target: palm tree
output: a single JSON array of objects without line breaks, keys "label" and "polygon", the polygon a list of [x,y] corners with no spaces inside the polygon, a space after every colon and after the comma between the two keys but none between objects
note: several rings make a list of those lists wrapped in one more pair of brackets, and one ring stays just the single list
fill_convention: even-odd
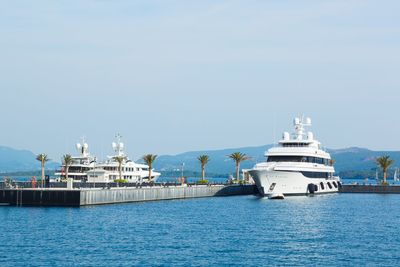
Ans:
[{"label": "palm tree", "polygon": [[229,155],[228,156],[228,157],[235,161],[236,165],[236,179],[239,180],[240,164],[243,160],[244,161],[251,159],[252,158],[243,153],[239,152],[235,152]]},{"label": "palm tree", "polygon": [[157,157],[157,155],[151,154],[146,154],[148,155],[144,155],[142,158],[147,165],[148,165],[149,169],[149,182],[151,182],[152,178],[152,170],[153,164]]},{"label": "palm tree", "polygon": [[73,163],[73,159],[71,155],[70,154],[66,154],[65,156],[64,154],[62,161],[63,165],[65,165],[65,177],[67,181],[68,179],[68,174],[70,165]]},{"label": "palm tree", "polygon": [[44,185],[45,169],[45,163],[50,160],[49,159],[47,155],[43,153],[38,155],[37,154],[36,160],[40,161],[41,163],[41,173],[42,171],[41,180],[41,186],[43,189]]},{"label": "palm tree", "polygon": [[382,168],[384,176],[383,179],[383,183],[386,184],[387,175],[387,171],[388,169],[394,162],[391,158],[390,160],[390,156],[381,156],[376,159],[376,161],[379,167]]},{"label": "palm tree", "polygon": [[124,161],[127,158],[124,156],[114,156],[113,159],[117,162],[118,162],[119,178],[120,181],[122,181],[122,165]]},{"label": "palm tree", "polygon": [[198,161],[199,160],[201,164],[202,174],[202,180],[205,180],[205,166],[209,161],[210,159],[208,155],[201,155],[198,157]]}]

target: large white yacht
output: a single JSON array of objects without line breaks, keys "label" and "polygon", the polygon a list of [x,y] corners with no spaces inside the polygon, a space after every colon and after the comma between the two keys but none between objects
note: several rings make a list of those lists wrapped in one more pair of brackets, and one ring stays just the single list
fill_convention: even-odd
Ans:
[{"label": "large white yacht", "polygon": [[[130,183],[140,183],[145,181],[149,182],[149,166],[144,164],[140,164],[136,163],[128,158],[125,154],[124,149],[124,145],[121,141],[121,135],[116,135],[117,141],[112,143],[112,147],[115,153],[115,156],[108,156],[108,159],[104,162],[98,164],[92,169],[87,172],[88,182],[99,182],[106,183],[113,182],[120,178],[118,157],[122,158],[123,160],[121,167],[121,173],[122,179]],[[156,181],[161,174],[152,170],[151,181]]]},{"label": "large white yacht", "polygon": [[287,131],[283,135],[283,139],[279,141],[279,145],[270,149],[266,153],[267,161],[262,163],[256,164],[253,169],[245,171],[253,178],[261,195],[271,198],[284,198],[285,196],[296,195],[318,194],[338,192],[339,187],[341,187],[340,178],[334,175],[333,161],[328,153],[321,148],[321,143],[315,139],[312,132],[305,132],[305,127],[311,126],[311,118],[295,118],[294,123],[295,131],[291,136]]},{"label": "large white yacht", "polygon": [[[68,172],[68,177],[78,182],[83,181],[81,182],[87,181],[87,172],[95,167],[96,158],[90,154],[88,150],[89,146],[85,141],[85,138],[82,138],[82,142],[76,144],[76,148],[80,155],[72,156],[73,162],[69,167]],[[55,176],[60,177],[61,179],[65,178],[66,173],[65,172],[65,165],[63,164],[60,170],[55,173]]]}]

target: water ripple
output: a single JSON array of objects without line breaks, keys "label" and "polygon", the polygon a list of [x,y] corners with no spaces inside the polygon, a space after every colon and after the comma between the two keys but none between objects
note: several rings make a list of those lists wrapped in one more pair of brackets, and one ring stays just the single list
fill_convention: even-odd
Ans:
[{"label": "water ripple", "polygon": [[249,266],[272,265],[294,266],[315,265],[344,266],[362,265],[377,266],[398,266],[400,255],[397,251],[400,246],[399,227],[397,223],[400,217],[400,195],[376,195],[336,194],[311,198],[303,197],[288,198],[283,201],[272,201],[251,196],[218,198],[210,198],[75,208],[24,208],[0,207],[1,230],[0,235],[0,266],[189,266]]}]

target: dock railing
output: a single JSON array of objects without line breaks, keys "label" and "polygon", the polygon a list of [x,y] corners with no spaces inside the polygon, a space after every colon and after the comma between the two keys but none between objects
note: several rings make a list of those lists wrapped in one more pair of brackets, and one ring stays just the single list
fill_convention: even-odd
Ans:
[{"label": "dock railing", "polygon": [[[122,188],[127,187],[131,188],[154,187],[173,187],[182,186],[182,184],[177,182],[167,182],[137,183],[118,183],[114,182],[110,183],[103,183],[95,182],[97,183],[81,182],[74,182],[73,187],[75,189],[84,189],[97,188],[101,189],[118,188]],[[8,182],[0,181],[0,189],[11,188],[18,188],[22,189],[24,188],[29,189],[36,188],[41,189],[41,183],[32,184],[32,182],[28,181],[23,182],[19,181],[14,181]],[[203,186],[224,185],[228,185],[228,183],[216,182],[212,182],[205,184],[193,182],[189,183],[185,183],[185,186],[191,187],[192,186]],[[46,183],[43,188],[67,188],[67,182],[51,182],[46,185]]]}]

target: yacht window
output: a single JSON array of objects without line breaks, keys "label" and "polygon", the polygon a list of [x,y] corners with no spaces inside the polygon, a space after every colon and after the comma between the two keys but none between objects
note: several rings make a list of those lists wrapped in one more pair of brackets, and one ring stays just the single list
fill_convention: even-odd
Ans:
[{"label": "yacht window", "polygon": [[309,145],[306,143],[299,143],[296,142],[292,143],[283,143],[282,146],[285,147],[306,147]]},{"label": "yacht window", "polygon": [[276,183],[272,183],[269,189],[269,191],[273,191],[275,187]]},{"label": "yacht window", "polygon": [[332,189],[332,186],[330,182],[327,182],[328,187],[331,189]]},{"label": "yacht window", "polygon": [[333,181],[332,184],[333,184],[335,188],[339,188],[338,187],[335,181]]},{"label": "yacht window", "polygon": [[304,162],[320,164],[327,165],[329,163],[327,159],[315,157],[295,156],[269,156],[267,160],[269,162]]},{"label": "yacht window", "polygon": [[323,172],[303,172],[305,171],[301,172],[305,177],[312,178],[328,178],[328,175],[330,174]]},{"label": "yacht window", "polygon": [[324,185],[322,181],[320,184],[322,190],[324,190],[324,188],[325,190]]},{"label": "yacht window", "polygon": [[270,162],[301,162],[302,157],[300,156],[269,156],[267,161]]}]

